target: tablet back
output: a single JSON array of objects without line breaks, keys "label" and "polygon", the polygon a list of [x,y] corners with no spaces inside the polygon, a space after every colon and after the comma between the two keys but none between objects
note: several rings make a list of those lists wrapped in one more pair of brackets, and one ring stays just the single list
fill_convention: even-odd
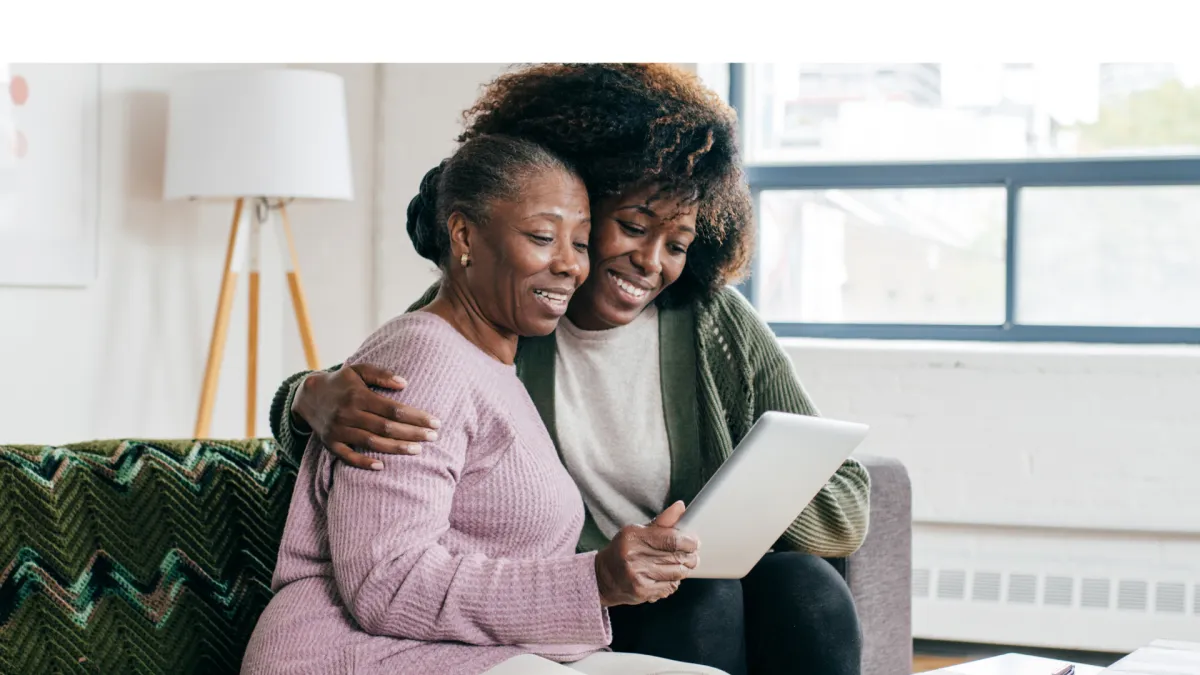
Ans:
[{"label": "tablet back", "polygon": [[682,531],[697,535],[700,540],[700,563],[690,576],[696,578],[743,578],[775,543],[866,436],[868,427],[862,424],[779,412],[766,412],[754,425],[732,454],[696,497],[677,526]]}]

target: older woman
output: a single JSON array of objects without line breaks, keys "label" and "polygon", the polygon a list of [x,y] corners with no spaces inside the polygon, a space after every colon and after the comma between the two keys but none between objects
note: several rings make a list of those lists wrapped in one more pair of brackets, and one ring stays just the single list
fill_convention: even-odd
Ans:
[{"label": "older woman", "polygon": [[[584,185],[562,160],[527,140],[481,135],[468,142],[442,167],[431,171],[409,211],[409,230],[418,251],[445,270],[439,291],[422,310],[397,317],[373,334],[346,363],[406,371],[422,383],[390,396],[439,415],[447,425],[419,456],[372,473],[334,462],[318,440],[310,442],[303,456],[272,584],[276,593],[256,626],[241,668],[245,673],[428,673],[475,675],[514,661],[525,672],[562,670],[556,662],[577,663],[584,669],[619,667],[619,672],[716,672],[646,657],[628,657],[616,665],[602,651],[611,638],[607,607],[669,596],[696,561],[696,543],[663,526],[643,527],[597,553],[575,553],[585,510],[578,490],[558,460],[554,445],[513,366],[519,337],[551,334],[588,271],[589,202]],[[669,526],[683,509],[675,504],[659,521]]]},{"label": "older woman", "polygon": [[[583,494],[588,512],[579,550],[598,550],[675,500],[690,501],[764,410],[817,414],[784,351],[752,308],[726,285],[745,271],[753,241],[751,205],[738,160],[735,115],[692,76],[667,66],[631,64],[540,65],[505,75],[492,84],[468,115],[464,141],[489,133],[508,133],[539,142],[577,165],[592,201],[591,272],[554,335],[522,341],[517,370],[556,443],[561,460]],[[614,649],[705,663],[732,673],[791,673],[801,663],[814,673],[859,673],[861,637],[853,602],[845,582],[822,557],[842,557],[856,551],[867,531],[869,479],[863,466],[848,459],[770,552],[743,580],[684,580],[676,593],[657,603],[613,608]],[[272,410],[272,425],[283,444],[294,448],[310,429],[344,461],[365,468],[371,464],[350,447],[393,453],[410,453],[438,423],[424,411],[399,406],[369,391],[366,384],[395,388],[391,373],[365,367],[297,375],[282,386]],[[412,387],[445,386],[400,370]],[[435,288],[413,307],[429,302]]]}]

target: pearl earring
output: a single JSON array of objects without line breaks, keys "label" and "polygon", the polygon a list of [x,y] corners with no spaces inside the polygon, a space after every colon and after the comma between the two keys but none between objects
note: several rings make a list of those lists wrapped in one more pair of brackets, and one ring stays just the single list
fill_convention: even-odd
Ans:
[{"label": "pearl earring", "polygon": [[469,253],[464,252],[460,258],[461,265],[465,268],[469,266],[470,260]]}]

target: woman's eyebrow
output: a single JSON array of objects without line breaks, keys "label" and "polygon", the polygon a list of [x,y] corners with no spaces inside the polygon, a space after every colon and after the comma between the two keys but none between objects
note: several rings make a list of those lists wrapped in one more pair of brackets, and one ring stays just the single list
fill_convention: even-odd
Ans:
[{"label": "woman's eyebrow", "polygon": [[538,218],[548,218],[559,222],[563,222],[563,214],[551,212],[539,212],[527,216],[522,220],[530,220]]},{"label": "woman's eyebrow", "polygon": [[[646,204],[633,204],[620,207],[616,211],[635,210],[647,216],[654,218],[658,218],[658,214]],[[682,225],[678,228],[682,231],[687,232],[693,235],[697,234],[696,228],[686,225]]]},{"label": "woman's eyebrow", "polygon": [[657,218],[658,214],[646,204],[633,204],[618,208],[618,211],[631,210],[635,210],[647,216]]}]

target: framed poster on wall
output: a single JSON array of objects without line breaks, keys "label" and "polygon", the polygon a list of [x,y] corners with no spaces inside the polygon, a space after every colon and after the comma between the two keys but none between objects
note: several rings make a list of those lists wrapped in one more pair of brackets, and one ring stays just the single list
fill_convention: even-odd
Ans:
[{"label": "framed poster on wall", "polygon": [[0,64],[0,286],[86,286],[96,278],[97,263],[100,66],[95,64]]}]

